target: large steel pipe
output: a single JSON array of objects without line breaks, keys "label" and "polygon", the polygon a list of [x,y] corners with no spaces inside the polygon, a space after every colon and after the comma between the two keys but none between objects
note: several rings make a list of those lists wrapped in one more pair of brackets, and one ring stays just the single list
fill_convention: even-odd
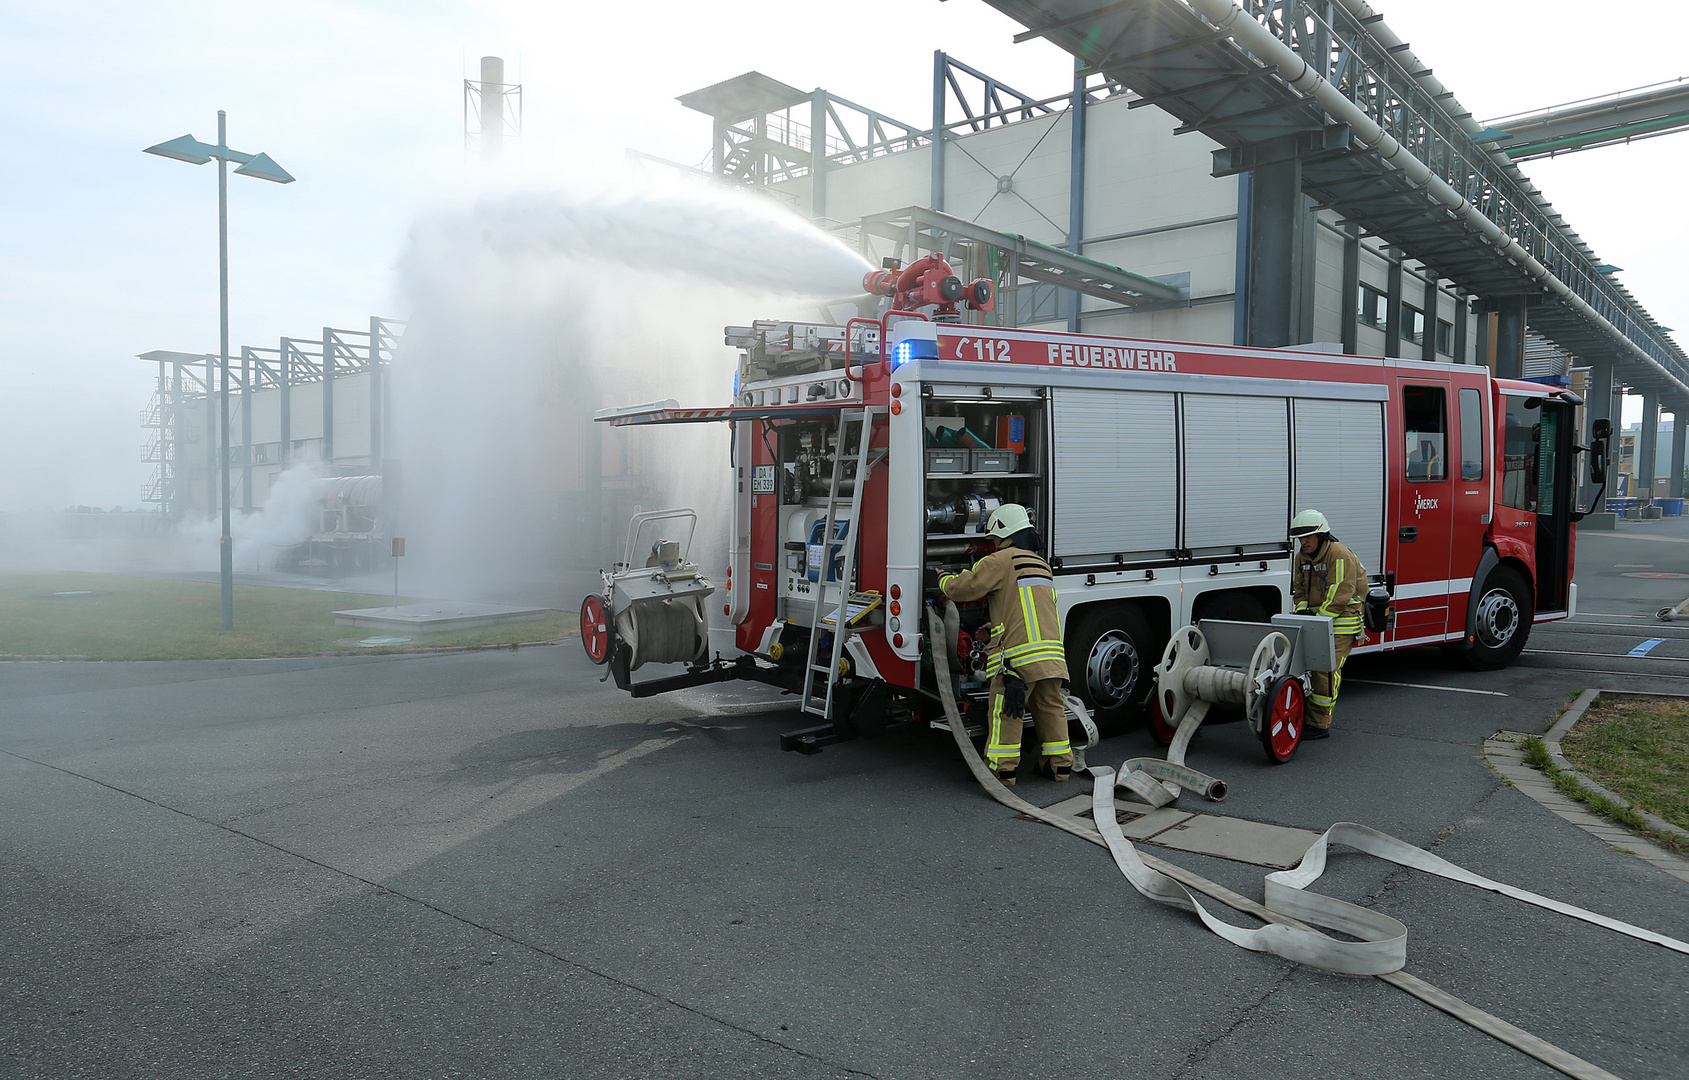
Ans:
[{"label": "large steel pipe", "polygon": [[1335,87],[1330,84],[1295,51],[1231,0],[1183,0],[1190,8],[1259,59],[1272,66],[1294,89],[1316,101],[1330,116],[1348,125],[1356,140],[1379,154],[1381,159],[1450,209],[1490,243],[1580,314],[1608,334],[1682,392],[1689,393],[1689,388],[1582,298],[1497,225],[1428,168]]}]

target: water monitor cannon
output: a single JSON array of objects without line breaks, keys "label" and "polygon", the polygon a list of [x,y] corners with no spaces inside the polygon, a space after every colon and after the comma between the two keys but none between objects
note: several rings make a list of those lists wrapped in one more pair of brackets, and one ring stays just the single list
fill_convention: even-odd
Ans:
[{"label": "water monitor cannon", "polygon": [[864,290],[870,294],[893,298],[892,311],[909,311],[928,306],[936,308],[935,316],[955,315],[958,304],[979,311],[994,310],[994,289],[991,280],[983,278],[964,284],[947,260],[935,253],[923,257],[900,270],[895,260],[887,260],[886,268],[868,273],[863,280]]}]

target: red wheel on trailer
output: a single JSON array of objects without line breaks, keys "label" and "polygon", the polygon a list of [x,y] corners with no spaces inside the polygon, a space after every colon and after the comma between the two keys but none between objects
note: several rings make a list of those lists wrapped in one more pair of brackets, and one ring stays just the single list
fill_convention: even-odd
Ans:
[{"label": "red wheel on trailer", "polygon": [[1261,740],[1269,760],[1276,764],[1282,764],[1290,760],[1299,745],[1303,732],[1305,705],[1305,695],[1300,679],[1286,675],[1273,686],[1268,704],[1268,714],[1261,728]]},{"label": "red wheel on trailer", "polygon": [[1153,738],[1162,746],[1170,746],[1176,734],[1176,729],[1168,724],[1163,713],[1159,694],[1151,693],[1151,705],[1148,721],[1148,728]]},{"label": "red wheel on trailer", "polygon": [[610,642],[609,619],[602,598],[596,595],[589,595],[583,600],[580,611],[580,624],[582,644],[589,658],[594,664],[601,665],[607,662]]}]

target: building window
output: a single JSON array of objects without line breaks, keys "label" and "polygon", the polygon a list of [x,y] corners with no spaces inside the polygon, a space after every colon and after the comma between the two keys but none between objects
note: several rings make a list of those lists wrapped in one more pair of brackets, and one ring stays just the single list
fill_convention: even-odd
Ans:
[{"label": "building window", "polygon": [[1367,285],[1359,285],[1359,292],[1357,300],[1357,318],[1359,322],[1369,326],[1378,327],[1383,326],[1386,301],[1385,294]]},{"label": "building window", "polygon": [[1423,312],[1409,304],[1403,303],[1401,311],[1401,338],[1416,344],[1424,344],[1425,322],[1425,316]]},{"label": "building window", "polygon": [[1453,356],[1453,327],[1450,322],[1438,319],[1436,323],[1436,351],[1441,354]]}]

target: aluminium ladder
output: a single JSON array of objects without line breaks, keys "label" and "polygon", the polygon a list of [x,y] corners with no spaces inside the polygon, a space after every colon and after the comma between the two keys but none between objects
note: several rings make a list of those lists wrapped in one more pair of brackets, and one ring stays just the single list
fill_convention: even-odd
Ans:
[{"label": "aluminium ladder", "polygon": [[[888,411],[882,406],[840,412],[837,444],[821,536],[822,557],[811,621],[801,705],[803,711],[833,720],[834,695],[845,644],[852,631],[847,619],[855,567],[855,556],[861,531],[860,511],[864,491],[873,467],[887,455],[885,449],[871,451],[869,447],[874,419]],[[849,503],[849,535],[841,542],[834,538],[835,519],[839,505],[839,487],[846,457],[844,451],[848,426],[859,424],[855,477]],[[824,599],[835,546],[843,546],[843,566],[838,582],[840,597],[834,620],[830,665],[817,664],[819,642],[828,606]],[[816,675],[826,675],[825,692],[816,689]]]}]

